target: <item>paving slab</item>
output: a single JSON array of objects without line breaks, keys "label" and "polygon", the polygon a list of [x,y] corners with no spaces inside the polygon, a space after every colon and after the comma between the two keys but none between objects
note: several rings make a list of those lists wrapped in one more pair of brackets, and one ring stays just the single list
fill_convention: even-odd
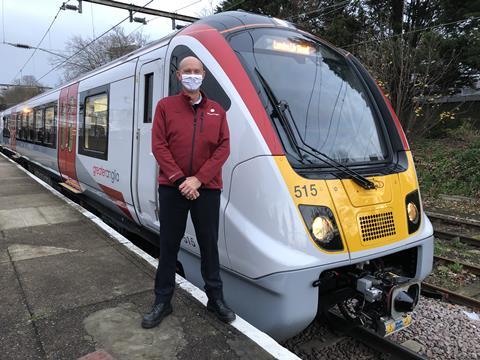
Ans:
[{"label": "paving slab", "polygon": [[[0,249],[0,264],[2,264],[10,261],[8,253],[6,249]],[[0,238],[1,239],[1,236]],[[1,243],[1,240],[0,241]]]},{"label": "paving slab", "polygon": [[30,304],[31,310],[36,316],[104,301],[120,296],[152,289],[153,283],[152,278],[146,276],[144,272],[125,258],[114,247],[102,247],[91,250],[72,252],[54,256],[43,257],[17,262],[16,267],[24,290]]},{"label": "paving slab", "polygon": [[9,166],[11,165],[7,163],[2,167],[1,171],[1,175],[0,184],[4,185],[4,182],[6,182],[8,178],[15,177],[21,177],[25,175],[22,171],[15,167]]},{"label": "paving slab", "polygon": [[66,253],[76,252],[79,250],[72,249],[49,246],[27,245],[19,244],[15,244],[8,247],[8,252],[10,256],[12,262],[17,262],[23,260],[27,260],[42,257],[49,256],[58,255]]},{"label": "paving slab", "polygon": [[2,197],[0,204],[0,210],[16,209],[32,207],[36,207],[45,206],[45,204],[58,205],[64,205],[65,203],[60,199],[56,197],[52,198],[51,194],[46,193],[42,193],[32,194],[27,195],[23,194],[19,195],[7,196]]},{"label": "paving slab", "polygon": [[12,263],[8,262],[0,264],[0,302],[1,306],[0,317],[0,333],[10,331],[18,326],[24,326],[29,324],[30,314],[26,306],[18,280]]},{"label": "paving slab", "polygon": [[[0,183],[0,197],[13,195],[30,194],[40,193],[45,190],[42,186],[34,182],[29,182],[21,183],[20,180],[10,182]],[[2,173],[3,176],[3,170]]]},{"label": "paving slab", "polygon": [[23,209],[18,209],[0,210],[0,230],[6,230],[14,228],[21,228],[41,225],[48,224],[48,223],[41,213],[39,212],[38,208],[21,208]]},{"label": "paving slab", "polygon": [[104,235],[106,234],[94,224],[90,222],[87,218],[84,217],[77,221],[62,224],[61,226],[50,224],[25,228],[17,228],[2,231],[4,238],[0,243],[0,249],[5,249],[9,246],[16,244],[47,246],[54,246],[72,248],[79,250],[91,249],[114,244],[114,241]]},{"label": "paving slab", "polygon": [[3,360],[42,360],[47,359],[38,339],[34,328],[32,324],[25,324],[12,329],[8,329],[0,331],[0,358]]},{"label": "paving slab", "polygon": [[58,313],[36,322],[43,346],[48,357],[55,358],[75,358],[87,355],[99,348],[103,349],[115,359],[141,360],[148,359],[272,359],[264,350],[251,344],[249,340],[236,330],[212,317],[203,306],[192,300],[183,290],[178,290],[172,304],[175,311],[156,328],[145,331],[140,325],[142,314],[149,309],[152,299],[151,291],[71,310],[67,313]]},{"label": "paving slab", "polygon": [[0,230],[6,230],[14,228],[21,228],[41,225],[50,224],[56,224],[73,221],[80,219],[82,215],[78,213],[75,209],[65,204],[59,205],[35,207],[15,208],[0,210]]},{"label": "paving slab", "polygon": [[[24,172],[23,175],[20,169],[15,169],[19,172],[14,176],[13,177],[9,176],[2,176],[0,181],[1,181],[2,186],[5,185],[35,185],[35,182],[32,183],[30,178],[27,176],[26,178]],[[4,172],[8,172],[12,169],[5,167],[0,169],[3,175]]]}]

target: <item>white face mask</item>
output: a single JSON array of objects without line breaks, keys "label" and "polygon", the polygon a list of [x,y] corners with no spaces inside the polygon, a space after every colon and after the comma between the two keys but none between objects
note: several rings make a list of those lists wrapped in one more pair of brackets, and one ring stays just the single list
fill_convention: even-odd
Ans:
[{"label": "white face mask", "polygon": [[199,89],[201,85],[203,80],[203,76],[199,74],[182,74],[181,76],[181,80],[182,84],[187,90],[191,91],[195,91]]}]

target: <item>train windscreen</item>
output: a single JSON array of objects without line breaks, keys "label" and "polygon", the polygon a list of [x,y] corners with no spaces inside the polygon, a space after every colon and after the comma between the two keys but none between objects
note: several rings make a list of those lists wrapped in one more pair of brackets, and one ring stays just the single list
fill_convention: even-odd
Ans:
[{"label": "train windscreen", "polygon": [[[235,34],[229,39],[232,47],[241,61],[259,92],[266,108],[275,108],[272,98],[277,102],[277,109],[270,112],[273,121],[276,114],[283,110],[283,120],[288,121],[290,129],[285,129],[285,123],[281,126],[276,126],[287,153],[291,155],[298,151],[292,141],[288,141],[288,132],[294,132],[307,147],[317,150],[344,164],[353,165],[385,161],[388,157],[388,151],[376,112],[362,82],[353,68],[341,54],[317,41],[298,32],[284,30],[263,28],[250,30]],[[326,166],[316,157],[303,152],[301,163],[310,166]]]}]

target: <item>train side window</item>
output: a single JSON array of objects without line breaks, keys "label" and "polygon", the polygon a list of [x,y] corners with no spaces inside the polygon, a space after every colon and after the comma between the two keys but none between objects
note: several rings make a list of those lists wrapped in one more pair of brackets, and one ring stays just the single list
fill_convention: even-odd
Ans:
[{"label": "train side window", "polygon": [[23,115],[22,113],[18,113],[16,114],[17,120],[17,139],[21,140],[22,139],[22,135],[23,131],[22,132],[23,120]]},{"label": "train side window", "polygon": [[108,138],[109,102],[108,92],[104,92],[91,95],[87,94],[82,94],[84,99],[82,108],[83,114],[83,123],[81,124],[82,128],[80,131],[79,151],[81,154],[106,160],[108,157]]},{"label": "train side window", "polygon": [[37,143],[42,143],[43,139],[43,109],[36,109],[34,115],[34,138],[33,140]]},{"label": "train side window", "polygon": [[15,113],[14,116],[15,116],[16,128],[16,137],[17,139],[21,139],[21,128],[22,124],[21,119],[21,114],[17,113]]},{"label": "train side window", "polygon": [[54,105],[45,109],[44,124],[44,136],[43,143],[48,146],[55,148],[56,140],[56,121],[55,117],[56,113]]},{"label": "train side window", "polygon": [[22,140],[27,140],[28,128],[27,118],[27,114],[23,112],[21,113],[22,123],[22,132],[21,136]]},{"label": "train side window", "polygon": [[[231,102],[228,96],[209,70],[205,65],[206,75],[201,88],[209,99],[213,100],[219,103],[226,112],[230,108]],[[194,52],[184,45],[178,45],[173,51],[171,57],[170,66],[169,95],[175,95],[179,93],[181,89],[181,85],[176,76],[176,71],[181,60],[187,56],[193,56],[199,58]]]},{"label": "train side window", "polygon": [[66,104],[63,100],[60,104],[60,129],[59,127],[60,135],[60,146],[62,150],[65,148],[66,144],[66,124],[67,110],[67,106]]},{"label": "train side window", "polygon": [[149,74],[145,74],[145,78],[144,99],[144,113],[143,122],[146,123],[151,123],[152,121],[152,111],[153,95],[154,73],[147,73]]},{"label": "train side window", "polygon": [[75,115],[76,111],[76,96],[70,96],[69,98],[68,111],[68,116],[69,120],[67,128],[67,147],[69,152],[72,152],[73,148],[73,122],[76,117]]},{"label": "train side window", "polygon": [[3,136],[7,138],[10,137],[10,127],[9,129],[10,120],[9,122],[10,117],[8,116],[4,116],[3,119]]},{"label": "train side window", "polygon": [[34,117],[33,110],[30,110],[27,114],[27,125],[28,129],[27,136],[27,140],[32,141],[34,140]]}]

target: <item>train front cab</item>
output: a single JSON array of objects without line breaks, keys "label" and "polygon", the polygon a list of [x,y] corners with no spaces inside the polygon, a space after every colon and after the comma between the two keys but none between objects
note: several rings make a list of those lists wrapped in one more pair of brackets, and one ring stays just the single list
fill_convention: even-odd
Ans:
[{"label": "train front cab", "polygon": [[[224,169],[225,187],[223,195],[220,249],[226,298],[240,315],[277,339],[284,339],[299,333],[322,311],[338,303],[351,319],[376,312],[385,322],[372,324],[379,332],[390,333],[408,324],[402,315],[417,302],[420,282],[431,271],[433,251],[432,227],[422,210],[413,160],[403,133],[382,92],[357,60],[302,32],[273,24],[262,26],[241,26],[233,31],[223,30],[221,35],[207,23],[207,27],[201,22],[188,28],[173,39],[169,48],[183,42],[205,63],[222,85],[231,101],[228,117],[231,130],[232,155]],[[375,185],[367,190],[351,179],[344,169],[336,168],[338,161]],[[188,270],[193,258],[190,251],[182,251],[179,258]],[[190,273],[186,274],[194,283],[201,284],[200,276]],[[357,303],[365,299],[368,303],[363,314]],[[328,164],[319,151],[335,161]]]}]

